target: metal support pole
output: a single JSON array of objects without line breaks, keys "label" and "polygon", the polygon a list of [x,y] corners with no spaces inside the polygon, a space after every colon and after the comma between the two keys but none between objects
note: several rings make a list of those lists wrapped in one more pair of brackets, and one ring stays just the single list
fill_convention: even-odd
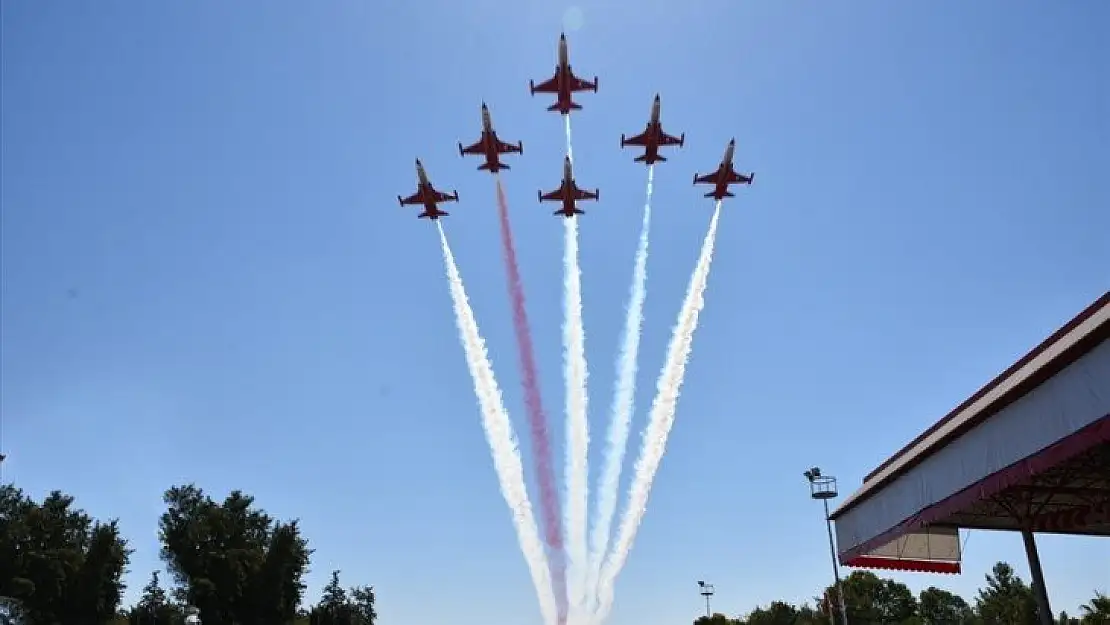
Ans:
[{"label": "metal support pole", "polygon": [[708,619],[712,618],[711,605],[710,606],[711,597],[714,593],[715,589],[713,585],[705,582],[704,580],[698,580],[699,592],[705,599],[706,605],[706,618]]},{"label": "metal support pole", "polygon": [[1054,619],[1050,606],[1039,556],[1033,532],[1027,529],[1022,529],[1021,533],[1032,577],[1032,588],[1038,608],[1038,619],[1041,625],[1053,625]]},{"label": "metal support pole", "polygon": [[[843,625],[848,625],[848,620],[846,606],[846,602],[842,588],[833,536],[829,509],[827,499],[823,499],[825,518],[826,523],[835,582],[837,599],[839,604]],[[832,620],[832,611],[830,608],[830,623]]]}]

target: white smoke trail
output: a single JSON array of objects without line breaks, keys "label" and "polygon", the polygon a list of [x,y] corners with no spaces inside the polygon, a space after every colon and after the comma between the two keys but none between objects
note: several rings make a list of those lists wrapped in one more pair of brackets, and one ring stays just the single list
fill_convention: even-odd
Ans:
[{"label": "white smoke trail", "polygon": [[[567,434],[567,459],[565,476],[567,492],[565,515],[567,555],[568,597],[572,613],[584,614],[584,605],[586,597],[586,576],[589,565],[587,543],[588,507],[588,452],[589,438],[587,412],[587,369],[582,318],[581,276],[578,245],[578,216],[564,218],[565,238],[564,269],[564,316],[563,334],[565,366]],[[565,119],[568,157],[572,155],[569,114]]]},{"label": "white smoke trail", "polygon": [[598,594],[597,586],[603,559],[609,546],[612,522],[616,509],[620,479],[634,407],[640,338],[642,330],[644,304],[646,297],[647,263],[654,175],[654,165],[650,165],[648,171],[646,197],[638,246],[636,253],[622,342],[617,360],[617,381],[611,411],[612,415],[607,437],[608,446],[605,453],[603,469],[597,488],[597,514],[590,540],[589,571],[586,586],[592,610],[597,608]]},{"label": "white smoke trail", "polygon": [[569,114],[563,116],[564,122],[565,139],[566,149],[566,154],[573,164],[573,159],[572,138],[570,117]]},{"label": "white smoke trail", "polygon": [[520,546],[536,590],[543,619],[546,625],[556,625],[556,605],[548,563],[526,488],[522,463],[517,444],[492,368],[460,275],[441,223],[437,223],[458,329],[482,415],[482,423],[491,451],[502,494],[511,511]]},{"label": "white smoke trail", "polygon": [[630,489],[628,502],[613,549],[605,563],[599,581],[599,605],[594,616],[596,623],[604,622],[612,609],[615,579],[625,564],[644,514],[653,480],[664,453],[667,440],[674,421],[676,405],[683,381],[700,310],[704,305],[703,297],[708,278],[721,206],[718,200],[669,345],[666,360],[657,383],[657,393],[652,405],[648,424],[643,436],[643,445],[635,466],[635,474]]}]

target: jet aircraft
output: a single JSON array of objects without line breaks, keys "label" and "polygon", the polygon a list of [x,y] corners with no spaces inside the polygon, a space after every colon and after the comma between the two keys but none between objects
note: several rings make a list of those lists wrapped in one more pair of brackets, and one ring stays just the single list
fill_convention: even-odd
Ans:
[{"label": "jet aircraft", "polygon": [[711,197],[719,201],[726,197],[735,197],[728,189],[729,185],[738,183],[750,185],[754,178],[754,173],[746,175],[740,174],[735,171],[732,163],[735,145],[734,137],[728,145],[718,169],[714,172],[700,176],[695,173],[692,184],[712,184],[716,186],[713,191],[706,193],[704,197]]},{"label": "jet aircraft", "polygon": [[449,215],[449,213],[438,209],[437,204],[444,202],[457,202],[459,198],[456,190],[453,194],[444,193],[436,190],[429,181],[425,170],[420,160],[416,158],[416,168],[418,179],[418,187],[416,193],[406,198],[397,197],[401,206],[410,205],[424,205],[424,211],[417,216],[421,218],[428,218],[436,221],[439,217]]},{"label": "jet aircraft", "polygon": [[539,201],[555,201],[562,202],[562,208],[553,212],[554,215],[562,215],[569,218],[577,214],[585,214],[574,204],[578,200],[599,200],[599,188],[592,193],[581,189],[577,186],[573,176],[571,159],[567,156],[564,161],[564,170],[563,179],[560,187],[552,192],[544,194],[542,191],[538,191]]},{"label": "jet aircraft", "polygon": [[558,63],[556,67],[554,77],[538,85],[530,80],[530,89],[533,96],[536,92],[557,94],[556,103],[549,107],[547,111],[558,111],[563,115],[569,115],[571,110],[578,110],[583,107],[572,101],[572,92],[591,90],[597,93],[598,87],[598,79],[595,75],[593,82],[586,81],[573,74],[568,58],[567,44],[565,34],[561,34],[559,42],[558,55]]},{"label": "jet aircraft", "polygon": [[472,155],[483,155],[486,161],[476,169],[489,171],[495,173],[502,169],[511,169],[508,165],[501,162],[499,158],[499,154],[518,153],[523,153],[522,142],[518,141],[515,145],[504,142],[499,139],[492,125],[491,118],[487,105],[483,103],[481,108],[483,129],[480,140],[465,148],[460,141],[458,145],[461,156]]},{"label": "jet aircraft", "polygon": [[660,97],[657,93],[654,99],[650,118],[645,130],[641,134],[627,138],[622,133],[621,138],[621,147],[623,148],[629,145],[636,146],[643,146],[645,150],[644,154],[634,159],[635,162],[643,162],[650,166],[656,162],[668,160],[659,154],[659,148],[663,146],[684,145],[684,133],[678,137],[666,134],[663,130],[659,119],[660,115]]}]

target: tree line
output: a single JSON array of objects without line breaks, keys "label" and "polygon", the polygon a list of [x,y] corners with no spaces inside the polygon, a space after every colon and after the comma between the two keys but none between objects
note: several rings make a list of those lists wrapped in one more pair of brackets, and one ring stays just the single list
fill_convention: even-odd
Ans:
[{"label": "tree line", "polygon": [[[864,571],[853,571],[842,583],[848,619],[852,625],[1039,625],[1037,605],[1032,589],[1017,575],[1009,564],[999,561],[986,576],[986,585],[979,590],[972,603],[953,593],[930,586],[916,597],[905,584]],[[832,624],[844,625],[834,586],[830,586],[812,603],[799,606],[777,600],[765,607],[760,606],[745,616],[734,618],[721,614],[699,617],[693,625],[830,625],[829,607],[832,607]],[[1110,597],[1095,590],[1094,599],[1080,607],[1080,614],[1074,616],[1062,611],[1054,620],[1060,625],[1110,625]]]},{"label": "tree line", "polygon": [[[193,484],[171,487],[162,497],[167,507],[159,520],[160,557],[170,578],[167,586],[155,571],[135,606],[122,606],[123,579],[132,552],[116,521],[100,521],[74,506],[74,498],[57,490],[38,503],[13,485],[0,485],[0,625],[183,625],[191,611],[206,625],[376,625],[375,594],[371,586],[344,587],[336,570],[317,604],[304,610],[304,578],[312,552],[296,521],[277,521],[256,505],[253,497],[235,490],[219,503]],[[932,587],[915,596],[904,584],[863,571],[852,572],[842,583],[851,625],[1037,625],[1037,609],[1031,588],[1004,562],[996,564],[972,605],[960,596]],[[694,620],[694,625],[822,625],[829,623],[828,608],[837,604],[832,586],[810,605],[795,606],[779,600],[736,619],[719,614]],[[1110,597],[1097,593],[1078,615],[1059,614],[1059,625],[1110,625]],[[834,625],[841,625],[839,610],[833,610]]]},{"label": "tree line", "polygon": [[11,484],[0,486],[0,625],[182,625],[192,613],[206,625],[374,625],[376,620],[374,589],[370,586],[343,587],[335,570],[318,604],[302,610],[305,587],[303,581],[312,552],[296,521],[277,521],[256,505],[253,497],[235,490],[219,503],[195,485],[174,486],[164,493],[165,512],[159,518],[160,557],[170,578],[167,588],[156,571],[134,606],[121,606],[125,585],[122,579],[132,553],[115,520],[99,521],[75,506],[73,497],[56,490],[39,503]]}]

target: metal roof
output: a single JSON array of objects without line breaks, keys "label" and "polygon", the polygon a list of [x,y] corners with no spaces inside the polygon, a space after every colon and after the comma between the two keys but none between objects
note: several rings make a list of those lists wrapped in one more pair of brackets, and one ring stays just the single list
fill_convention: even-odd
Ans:
[{"label": "metal roof", "polygon": [[1019,360],[865,477],[863,486],[846,499],[830,516],[835,519],[877,492],[884,486],[950,442],[1025,394],[1096,346],[1110,335],[1110,290]]}]

